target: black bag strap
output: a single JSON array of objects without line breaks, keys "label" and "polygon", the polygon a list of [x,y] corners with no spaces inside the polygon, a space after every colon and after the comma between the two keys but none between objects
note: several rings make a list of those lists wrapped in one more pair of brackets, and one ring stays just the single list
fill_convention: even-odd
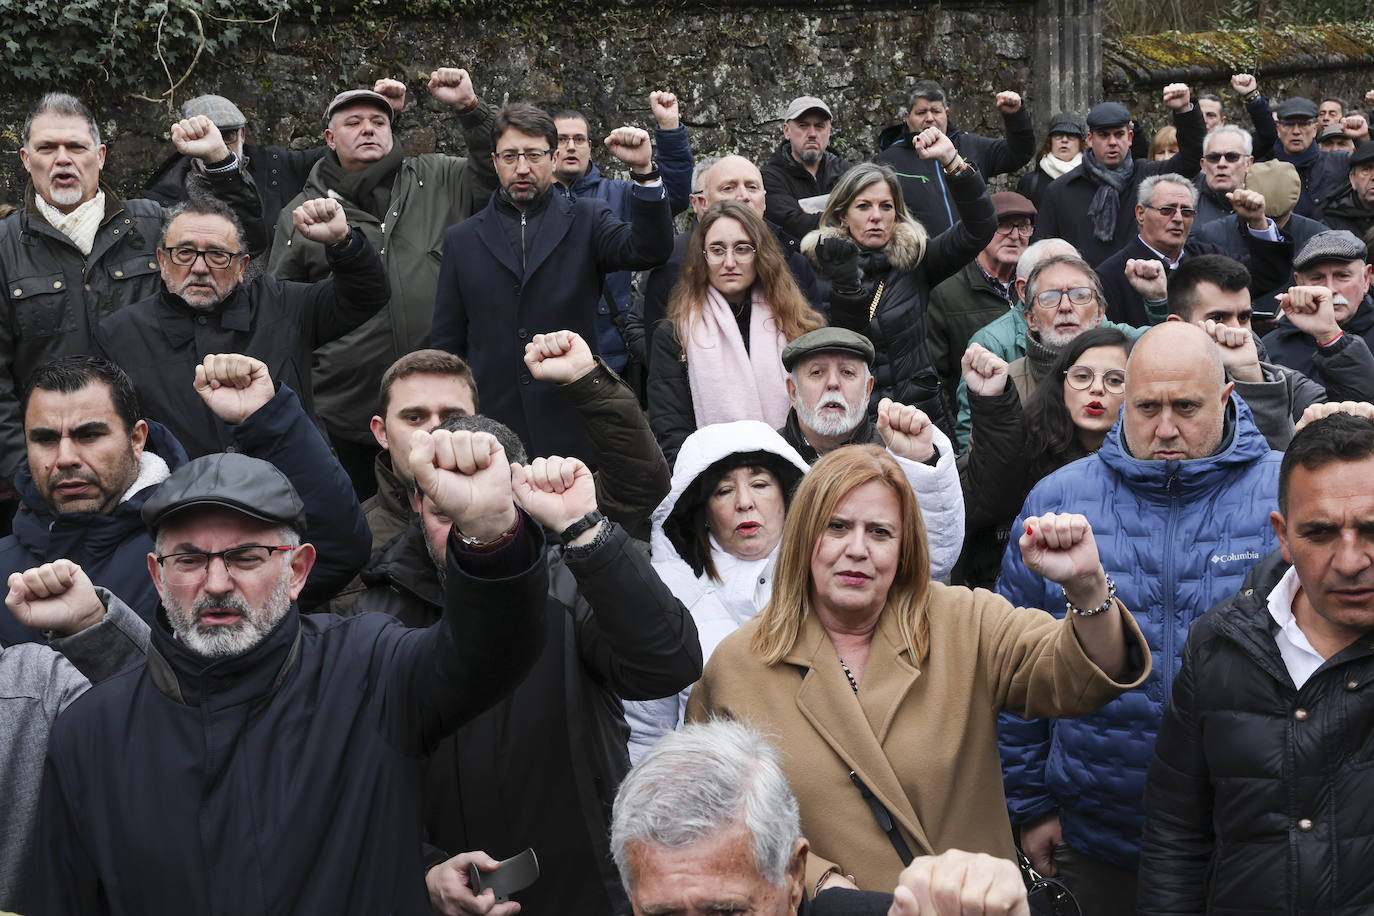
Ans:
[{"label": "black bag strap", "polygon": [[888,838],[904,867],[910,865],[914,857],[888,811],[882,803],[863,782],[856,772],[851,770],[849,774],[850,780],[855,784],[878,824]]}]

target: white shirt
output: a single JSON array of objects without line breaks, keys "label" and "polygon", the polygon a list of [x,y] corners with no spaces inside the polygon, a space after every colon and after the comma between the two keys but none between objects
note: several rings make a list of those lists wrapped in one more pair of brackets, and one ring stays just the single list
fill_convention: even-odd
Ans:
[{"label": "white shirt", "polygon": [[1279,627],[1274,637],[1284,663],[1296,687],[1300,689],[1306,681],[1325,661],[1325,657],[1315,650],[1297,623],[1292,606],[1300,584],[1295,568],[1290,567],[1268,597],[1268,611]]}]

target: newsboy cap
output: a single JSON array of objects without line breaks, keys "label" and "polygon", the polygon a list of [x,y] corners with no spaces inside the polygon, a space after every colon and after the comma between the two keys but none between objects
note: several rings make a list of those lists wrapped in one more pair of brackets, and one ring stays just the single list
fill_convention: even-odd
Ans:
[{"label": "newsboy cap", "polygon": [[145,503],[142,510],[142,520],[154,531],[171,516],[187,509],[206,506],[226,508],[269,524],[288,525],[304,536],[306,529],[306,516],[304,506],[293,485],[278,468],[266,461],[237,453],[216,453],[194,459],[174,471]]},{"label": "newsboy cap", "polygon": [[995,209],[998,220],[1004,220],[1016,216],[1026,216],[1032,218],[1036,216],[1037,212],[1036,208],[1032,202],[1022,194],[1012,191],[1005,191],[992,194],[991,199]]},{"label": "newsboy cap", "polygon": [[1049,122],[1048,134],[1066,134],[1085,138],[1087,131],[1087,126],[1084,118],[1074,112],[1065,112],[1056,113]]},{"label": "newsboy cap", "polygon": [[235,130],[246,125],[246,118],[238,107],[227,98],[217,95],[202,95],[186,101],[181,108],[183,118],[202,116],[208,117],[220,131]]},{"label": "newsboy cap", "polygon": [[355,89],[342,92],[336,95],[327,108],[325,115],[325,122],[327,126],[335,113],[341,108],[356,103],[370,104],[384,111],[390,120],[394,120],[394,111],[389,100],[384,96],[371,90],[363,89]]},{"label": "newsboy cap", "polygon": [[851,330],[837,327],[824,327],[804,334],[794,340],[783,349],[781,357],[784,368],[790,373],[800,359],[815,353],[830,351],[847,352],[860,357],[871,367],[875,358],[875,348],[868,338]]},{"label": "newsboy cap", "polygon": [[1086,123],[1088,130],[1094,130],[1103,129],[1128,125],[1132,119],[1130,112],[1124,105],[1116,102],[1102,102],[1092,108],[1087,116]]},{"label": "newsboy cap", "polygon": [[1355,150],[1350,155],[1348,167],[1353,170],[1355,166],[1374,161],[1374,143],[1367,142],[1357,146]]},{"label": "newsboy cap", "polygon": [[1293,97],[1280,104],[1276,110],[1276,114],[1279,120],[1300,119],[1315,119],[1318,114],[1318,106],[1309,99],[1301,97]]},{"label": "newsboy cap", "polygon": [[1327,261],[1349,262],[1367,259],[1367,247],[1358,237],[1348,230],[1329,230],[1314,235],[1294,258],[1293,267],[1295,271],[1302,270],[1310,266]]}]

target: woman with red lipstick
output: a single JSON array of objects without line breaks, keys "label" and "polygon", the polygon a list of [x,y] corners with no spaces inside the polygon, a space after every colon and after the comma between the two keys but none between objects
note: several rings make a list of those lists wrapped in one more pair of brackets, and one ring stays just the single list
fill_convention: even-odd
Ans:
[{"label": "woman with red lipstick", "polygon": [[1083,332],[1066,343],[1047,375],[1023,409],[1015,386],[1008,383],[1007,363],[975,344],[963,359],[974,431],[968,450],[959,460],[966,510],[966,546],[955,575],[961,585],[993,587],[1009,537],[1009,529],[1034,485],[1057,468],[1097,451],[1118,416],[1124,396],[1125,368],[1131,340],[1114,327],[1101,327]]},{"label": "woman with red lipstick", "polygon": [[773,737],[801,810],[803,833],[812,843],[807,888],[853,885],[873,891],[894,882],[909,857],[957,848],[1013,858],[1015,853],[1005,802],[997,740],[997,713],[1004,710],[1041,716],[1073,716],[1089,712],[1142,681],[1149,668],[1149,649],[1102,569],[1090,527],[1082,516],[1054,514],[1031,518],[1019,545],[1026,563],[1061,585],[1072,612],[1061,621],[1042,611],[1018,609],[996,594],[931,582],[925,532],[914,496],[895,460],[878,446],[847,446],[822,457],[803,478],[787,516],[769,605],[717,647],[688,701],[687,718],[696,722],[715,716],[747,720]]},{"label": "woman with red lipstick", "polygon": [[670,296],[666,321],[655,330],[648,391],[650,421],[654,433],[671,464],[687,435],[706,425],[745,419],[761,420],[774,429],[783,426],[791,406],[781,359],[782,349],[793,339],[826,324],[824,318],[813,309],[797,285],[773,233],[750,205],[725,199],[709,207],[688,242],[679,277]]},{"label": "woman with red lipstick", "polygon": [[928,128],[912,140],[922,158],[938,159],[959,214],[951,227],[932,239],[906,209],[898,176],[886,165],[862,163],[845,173],[830,194],[817,231],[807,234],[801,249],[832,286],[827,298],[831,324],[852,330],[870,339],[876,348],[870,409],[872,415],[883,396],[920,409],[951,435],[954,419],[948,415],[927,338],[926,310],[931,289],[974,259],[993,238],[998,226],[997,214],[980,175],[959,156],[953,143],[937,128]]}]

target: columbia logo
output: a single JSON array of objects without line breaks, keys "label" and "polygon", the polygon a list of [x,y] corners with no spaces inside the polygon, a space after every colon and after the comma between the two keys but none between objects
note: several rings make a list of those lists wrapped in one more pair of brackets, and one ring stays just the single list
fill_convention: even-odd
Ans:
[{"label": "columbia logo", "polygon": [[1256,560],[1261,557],[1258,553],[1251,551],[1245,551],[1240,553],[1233,553],[1221,555],[1213,555],[1210,561],[1214,564],[1222,562],[1232,562],[1240,560]]}]

